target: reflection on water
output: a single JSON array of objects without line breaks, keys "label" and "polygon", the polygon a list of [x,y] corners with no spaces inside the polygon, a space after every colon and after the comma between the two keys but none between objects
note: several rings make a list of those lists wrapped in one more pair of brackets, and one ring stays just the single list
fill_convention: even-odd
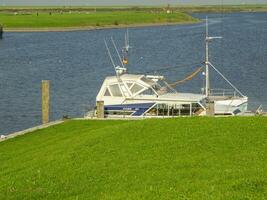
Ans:
[{"label": "reflection on water", "polygon": [[[113,36],[118,45],[122,46],[125,30],[113,29],[109,30],[39,33],[5,33],[5,38],[0,43],[0,134],[16,131],[39,124],[41,120],[41,107],[40,88],[41,80],[46,79],[51,80],[51,87],[52,109],[51,116],[52,120],[60,118],[64,115],[74,117],[83,115],[85,107],[89,105],[94,106],[95,98],[105,76],[114,74],[113,68],[108,58],[104,44],[103,39]],[[211,60],[243,93],[250,97],[250,109],[254,109],[262,103],[267,110],[267,95],[266,91],[267,83],[267,13],[234,13],[226,14],[222,19],[220,14],[208,14],[210,19],[210,31],[212,35],[223,36],[223,40],[216,41],[211,46]],[[153,74],[159,69],[167,68],[159,71],[171,81],[181,80],[198,67],[204,59],[204,23],[200,24],[138,28],[130,28],[130,40],[133,47],[131,51],[129,71],[133,73],[140,73],[149,72]],[[200,92],[200,88],[203,87],[203,78],[201,74],[192,81],[177,87],[178,91]],[[224,88],[225,84],[216,74],[212,72],[212,87]],[[197,14],[196,17],[205,18],[206,14]],[[175,66],[175,69],[166,69]]]}]

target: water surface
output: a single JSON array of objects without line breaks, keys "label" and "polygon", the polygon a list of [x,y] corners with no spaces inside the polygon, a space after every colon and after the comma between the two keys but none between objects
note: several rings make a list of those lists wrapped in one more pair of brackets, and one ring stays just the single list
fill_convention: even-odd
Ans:
[{"label": "water surface", "polygon": [[[122,46],[125,30],[121,29],[109,29],[105,30],[67,32],[29,33],[5,33],[4,40],[0,41],[0,134],[4,134],[38,125],[41,120],[41,96],[40,89],[41,80],[47,79],[51,80],[51,120],[59,119],[64,115],[75,117],[83,116],[86,108],[95,104],[95,98],[104,78],[108,75],[113,75],[114,71],[106,52],[103,39],[113,37],[118,46]],[[255,109],[262,103],[267,110],[267,13],[233,13],[231,14],[208,14],[210,21],[210,33],[215,36],[223,36],[223,40],[215,41],[211,46],[211,60],[217,68],[223,72],[243,93],[249,97],[250,109]],[[205,30],[204,23],[199,24],[167,26],[140,28],[130,28],[130,38],[132,47],[129,68],[130,73],[140,73],[149,72],[153,74],[161,73],[167,77],[171,82],[182,79],[198,67],[204,59],[204,36]],[[203,87],[203,76],[200,74],[191,81],[177,87],[178,91],[200,92],[200,88]],[[212,87],[224,88],[225,84],[216,74],[212,73]],[[196,17],[205,19],[206,14],[196,14]]]}]

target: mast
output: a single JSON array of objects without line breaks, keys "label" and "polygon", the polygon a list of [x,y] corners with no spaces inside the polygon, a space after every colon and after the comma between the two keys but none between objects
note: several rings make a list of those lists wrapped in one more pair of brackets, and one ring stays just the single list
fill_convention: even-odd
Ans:
[{"label": "mast", "polygon": [[207,98],[210,94],[210,86],[209,71],[209,32],[208,21],[208,17],[206,17],[206,36],[205,40],[206,44],[206,53],[205,68],[206,83],[205,86],[205,94]]},{"label": "mast", "polygon": [[210,82],[209,71],[209,67],[213,68],[229,85],[243,97],[245,97],[228,79],[209,61],[209,44],[212,40],[217,39],[222,39],[222,37],[220,36],[213,37],[209,36],[209,30],[208,17],[206,17],[206,36],[205,40],[206,46],[206,51],[205,70],[206,83],[205,88],[205,93],[206,97],[209,97],[210,95]]},{"label": "mast", "polygon": [[222,39],[222,37],[221,36],[211,37],[209,35],[209,30],[208,17],[206,17],[206,36],[205,40],[206,46],[206,51],[205,68],[206,68],[205,72],[206,80],[205,93],[206,97],[209,97],[210,95],[210,90],[211,92],[210,85],[210,81],[209,70],[209,66],[212,66],[209,60],[209,44],[212,40],[217,39]]}]

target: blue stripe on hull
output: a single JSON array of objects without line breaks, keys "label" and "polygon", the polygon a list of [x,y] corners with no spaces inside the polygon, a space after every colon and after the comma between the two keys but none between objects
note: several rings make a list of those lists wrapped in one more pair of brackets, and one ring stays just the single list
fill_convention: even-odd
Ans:
[{"label": "blue stripe on hull", "polygon": [[133,104],[117,105],[112,105],[106,106],[104,107],[105,111],[132,111],[135,112],[131,115],[133,116],[141,116],[147,111],[149,111],[147,110],[155,104],[153,103],[144,103],[142,104]]}]

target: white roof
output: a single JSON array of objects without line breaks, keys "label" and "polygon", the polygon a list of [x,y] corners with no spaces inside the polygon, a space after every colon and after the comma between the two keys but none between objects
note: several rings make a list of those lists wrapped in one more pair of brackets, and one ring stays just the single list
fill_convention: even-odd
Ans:
[{"label": "white roof", "polygon": [[[124,74],[120,76],[120,79],[123,81],[137,81],[143,77],[145,75],[138,75],[128,74]],[[117,76],[109,76],[108,78],[107,76],[105,80],[107,81],[114,82],[112,81],[116,82],[118,81],[118,80]]]},{"label": "white roof", "polygon": [[172,99],[172,100],[174,99],[184,101],[193,101],[198,102],[205,98],[205,95],[200,94],[186,93],[168,93],[161,95],[157,98],[162,99],[169,99],[167,100]]},{"label": "white roof", "polygon": [[[193,102],[198,102],[204,99],[206,97],[205,96],[201,94],[185,93],[166,93],[158,96],[154,95],[149,95],[141,94],[143,95],[138,94],[133,98],[137,100],[138,100],[142,99],[154,101],[160,100],[161,101],[172,101]],[[149,88],[156,83],[150,79],[146,79],[145,75],[124,74],[119,77],[119,79],[125,83],[129,82],[133,82],[137,83],[143,87],[145,87],[139,91],[143,92],[146,88]],[[105,78],[105,80],[97,97],[98,100],[103,100],[103,98],[108,98],[110,102],[110,97],[105,97],[104,94],[106,90],[107,86],[109,86],[118,83],[119,81],[117,76],[110,76]],[[122,100],[123,99],[131,97],[126,91],[125,95],[127,96],[121,96]],[[118,99],[118,97],[115,98]]]}]

